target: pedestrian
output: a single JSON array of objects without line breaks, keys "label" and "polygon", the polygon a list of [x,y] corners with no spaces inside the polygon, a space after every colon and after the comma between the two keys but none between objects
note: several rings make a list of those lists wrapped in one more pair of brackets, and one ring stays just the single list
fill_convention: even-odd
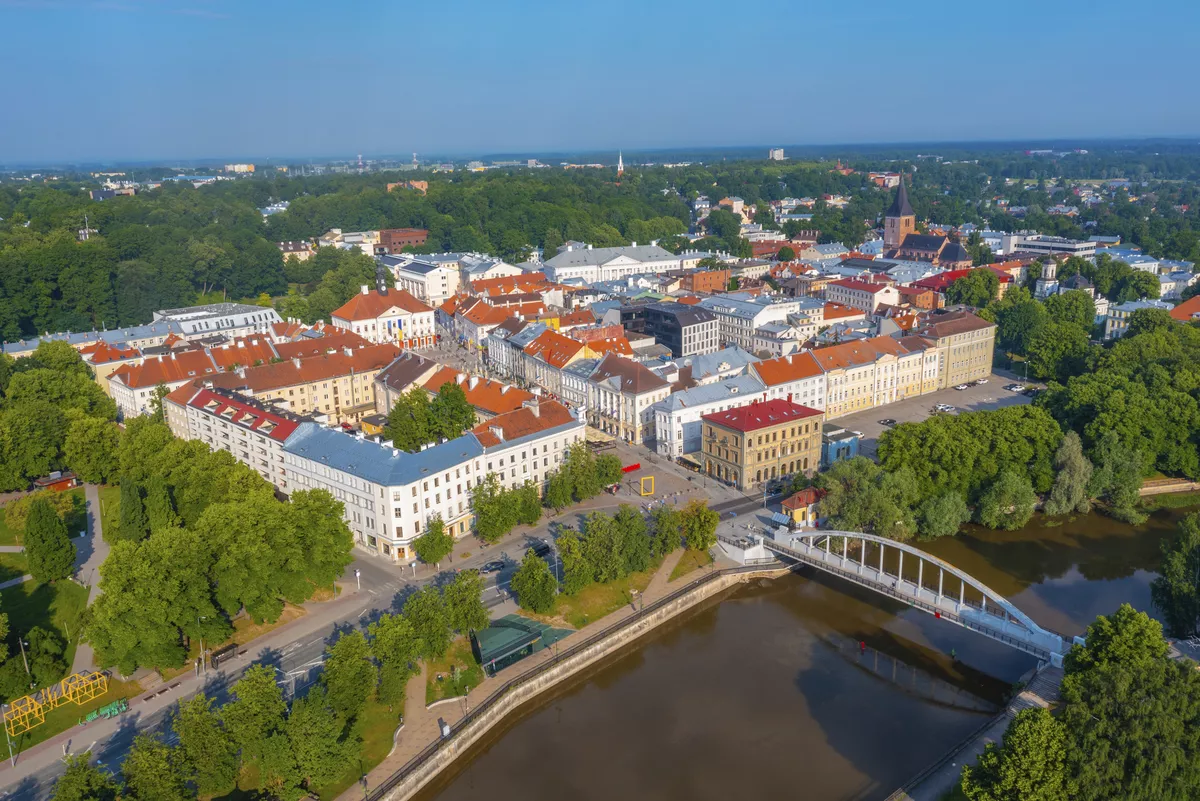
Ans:
[{"label": "pedestrian", "polygon": [[860,641],[860,653],[865,654],[866,644],[865,646],[865,641]]}]

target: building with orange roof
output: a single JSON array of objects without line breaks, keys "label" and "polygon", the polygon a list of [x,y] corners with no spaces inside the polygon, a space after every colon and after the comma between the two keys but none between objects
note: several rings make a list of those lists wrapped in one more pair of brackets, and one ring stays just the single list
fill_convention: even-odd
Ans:
[{"label": "building with orange roof", "polygon": [[757,362],[750,365],[749,372],[756,376],[766,386],[766,399],[783,399],[824,410],[826,401],[826,383],[825,372],[810,351],[802,351],[777,358]]},{"label": "building with orange roof", "polygon": [[525,292],[537,292],[551,285],[544,273],[537,272],[475,280],[470,283],[472,294],[485,297],[520,293]]},{"label": "building with orange roof", "polygon": [[1170,310],[1170,316],[1174,319],[1184,323],[1200,320],[1200,295],[1196,295],[1191,298],[1180,303]]},{"label": "building with orange roof", "polygon": [[227,371],[242,367],[255,366],[268,363],[280,357],[267,336],[256,336],[240,337],[209,349],[213,361],[221,371]]},{"label": "building with orange roof", "polygon": [[882,336],[848,342],[815,349],[810,352],[826,375],[826,399],[824,408],[827,420],[931,392],[939,388],[938,379],[939,367],[937,349],[933,347],[909,347],[893,337]]},{"label": "building with orange roof", "polygon": [[90,344],[80,349],[82,360],[92,368],[94,380],[111,398],[112,392],[109,386],[109,378],[113,372],[123,366],[140,363],[143,357],[142,352],[138,348],[123,344],[112,344],[102,341]]},{"label": "building with orange roof", "polygon": [[452,367],[443,366],[425,381],[424,387],[432,396],[436,395],[444,384],[453,383],[461,387],[467,400],[475,409],[478,422],[482,423],[496,416],[517,410],[525,403],[536,398],[533,394],[505,383],[464,373]]},{"label": "building with orange roof", "polygon": [[347,348],[340,351],[303,359],[297,358],[256,367],[240,368],[233,372],[212,375],[212,386],[231,390],[266,401],[281,401],[292,412],[300,414],[324,414],[337,423],[356,421],[375,410],[373,381],[377,374],[400,354],[400,348],[391,344],[376,344],[354,349]]},{"label": "building with orange roof", "polygon": [[172,351],[168,354],[147,358],[138,363],[128,363],[119,367],[109,375],[110,393],[122,416],[126,418],[150,413],[155,391],[160,385],[170,391],[190,381],[219,374],[219,369],[207,351],[200,349]]},{"label": "building with orange roof", "polygon": [[351,331],[374,343],[392,343],[404,348],[419,348],[435,344],[435,310],[398,285],[394,289],[374,290],[364,285],[360,292],[331,314],[333,326]]},{"label": "building with orange roof", "polygon": [[596,356],[603,356],[609,353],[613,353],[628,358],[634,358],[634,351],[628,338],[624,336],[617,336],[586,340],[588,346]]},{"label": "building with orange roof", "polygon": [[930,343],[936,351],[935,357],[937,364],[936,379],[937,387],[942,389],[967,383],[989,376],[992,368],[996,325],[968,311],[933,313],[914,333]]},{"label": "building with orange roof", "polygon": [[585,343],[548,329],[538,335],[523,348],[524,372],[525,380],[543,388],[554,397],[560,396],[562,391],[562,371],[577,360],[595,356],[591,343]]},{"label": "building with orange roof", "polygon": [[315,337],[300,337],[292,341],[275,343],[274,347],[279,359],[306,358],[349,348],[359,348],[371,344],[361,336],[347,329],[328,327],[326,335]]},{"label": "building with orange roof", "polygon": [[825,415],[821,410],[781,399],[773,399],[703,415],[703,444],[702,457],[706,474],[745,491],[773,480],[801,473],[811,476],[819,469],[821,448],[821,428]]},{"label": "building with orange roof", "polygon": [[826,302],[823,307],[822,320],[825,323],[844,322],[850,322],[866,319],[867,313],[862,309],[849,306],[834,302]]},{"label": "building with orange roof", "polygon": [[453,321],[453,329],[459,340],[480,349],[486,343],[488,335],[495,327],[512,317],[523,317],[520,307],[498,308],[478,298],[470,298],[461,302],[455,310]]},{"label": "building with orange roof", "polygon": [[596,322],[596,318],[593,312],[589,309],[582,309],[558,315],[558,331],[565,332],[574,328],[593,326]]}]

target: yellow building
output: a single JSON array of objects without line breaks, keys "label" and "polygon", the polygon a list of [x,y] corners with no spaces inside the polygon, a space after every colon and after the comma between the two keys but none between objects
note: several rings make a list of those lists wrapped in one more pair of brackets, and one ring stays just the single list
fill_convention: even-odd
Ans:
[{"label": "yellow building", "polygon": [[702,416],[702,456],[705,473],[746,491],[773,479],[800,473],[811,475],[819,468],[821,449],[821,431],[824,415],[821,411],[782,399],[773,399]]}]

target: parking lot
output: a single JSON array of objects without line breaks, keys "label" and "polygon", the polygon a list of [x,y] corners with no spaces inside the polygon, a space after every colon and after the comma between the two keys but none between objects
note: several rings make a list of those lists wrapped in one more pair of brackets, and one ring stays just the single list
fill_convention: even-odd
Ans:
[{"label": "parking lot", "polygon": [[1007,406],[1031,403],[1031,397],[1004,389],[1008,384],[1017,383],[1010,377],[993,374],[988,377],[988,383],[969,387],[965,390],[948,389],[838,418],[832,421],[834,425],[863,433],[859,446],[859,454],[875,458],[879,435],[888,428],[878,421],[885,419],[895,419],[897,423],[922,421],[931,415],[935,406],[940,403],[951,405],[958,411],[971,411],[992,410]]}]

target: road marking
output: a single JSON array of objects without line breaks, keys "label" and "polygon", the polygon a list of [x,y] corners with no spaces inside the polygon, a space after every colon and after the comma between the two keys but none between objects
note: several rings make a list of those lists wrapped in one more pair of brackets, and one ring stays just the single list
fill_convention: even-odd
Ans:
[{"label": "road marking", "polygon": [[325,637],[321,637],[314,640],[308,643],[305,644],[307,645],[311,645],[319,643],[324,641]]}]

